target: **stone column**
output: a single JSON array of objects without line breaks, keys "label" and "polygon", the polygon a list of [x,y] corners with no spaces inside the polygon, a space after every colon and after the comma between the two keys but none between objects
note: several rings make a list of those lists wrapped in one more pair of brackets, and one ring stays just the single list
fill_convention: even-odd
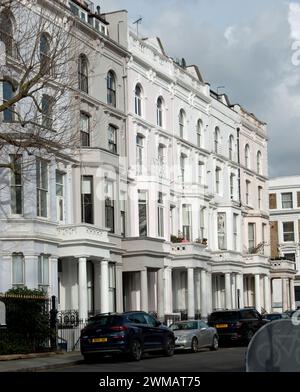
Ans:
[{"label": "stone column", "polygon": [[105,313],[109,312],[109,286],[108,265],[108,260],[103,259],[100,263],[101,276],[100,279],[101,279],[100,283],[101,303],[101,313]]},{"label": "stone column", "polygon": [[194,319],[195,317],[195,303],[194,299],[195,295],[194,286],[194,268],[188,268],[188,312],[188,319]]},{"label": "stone column", "polygon": [[291,310],[294,310],[296,306],[295,303],[295,294],[294,283],[294,279],[290,279],[290,296],[291,306]]},{"label": "stone column", "polygon": [[266,312],[270,313],[271,311],[271,295],[270,280],[268,276],[264,276],[264,307],[266,311]]},{"label": "stone column", "polygon": [[122,268],[122,264],[116,264],[116,311],[119,312],[123,312],[123,281]]},{"label": "stone column", "polygon": [[283,312],[287,310],[288,308],[288,300],[287,283],[287,278],[282,278],[282,310]]},{"label": "stone column", "polygon": [[213,296],[212,289],[212,274],[209,272],[207,272],[207,312],[209,315],[212,311],[212,300]]},{"label": "stone column", "polygon": [[207,302],[206,281],[207,277],[206,276],[206,272],[203,268],[201,271],[201,317],[207,317]]},{"label": "stone column", "polygon": [[238,276],[234,273],[232,273],[231,276],[231,298],[232,302],[231,307],[233,309],[237,308],[236,299],[237,295],[236,288],[236,276]]},{"label": "stone column", "polygon": [[164,318],[164,268],[157,270],[157,311],[158,317],[160,320]]},{"label": "stone column", "polygon": [[255,306],[257,310],[257,311],[261,313],[261,298],[260,281],[260,274],[256,274],[255,277]]},{"label": "stone column", "polygon": [[225,307],[226,309],[230,309],[232,308],[231,297],[231,274],[229,273],[225,273]]},{"label": "stone column", "polygon": [[147,267],[145,267],[145,269],[140,272],[141,276],[141,308],[140,310],[147,312],[148,312],[148,278]]},{"label": "stone column", "polygon": [[195,275],[195,311],[201,312],[201,270],[199,269],[195,269],[194,273]]},{"label": "stone column", "polygon": [[78,282],[79,312],[79,318],[85,321],[88,317],[88,308],[87,287],[87,259],[82,257],[83,258],[79,258],[78,278]]},{"label": "stone column", "polygon": [[172,275],[172,269],[171,267],[167,267],[164,269],[165,281],[164,296],[165,304],[164,311],[165,309],[165,314],[169,314],[173,313],[173,302]]},{"label": "stone column", "polygon": [[221,303],[221,277],[218,273],[218,275],[216,275],[216,282],[217,298],[217,303],[216,305],[217,309],[221,309],[222,308]]},{"label": "stone column", "polygon": [[[243,274],[237,274],[236,280],[237,290],[240,290],[238,291],[237,292],[237,301],[238,299],[237,307],[242,308],[244,307],[244,296],[243,279]],[[238,294],[239,292],[239,296]]]}]

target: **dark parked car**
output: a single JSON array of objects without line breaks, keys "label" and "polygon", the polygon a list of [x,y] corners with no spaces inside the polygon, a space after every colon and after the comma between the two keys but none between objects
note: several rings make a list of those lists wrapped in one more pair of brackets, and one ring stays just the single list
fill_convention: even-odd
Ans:
[{"label": "dark parked car", "polygon": [[171,356],[174,354],[175,340],[174,333],[148,313],[136,311],[134,312],[100,314],[91,318],[86,327],[81,331],[80,342],[81,352],[86,360],[90,360],[97,354],[127,354],[131,359],[136,361],[140,360],[143,353],[153,351],[162,351],[165,356]]},{"label": "dark parked car", "polygon": [[245,309],[234,310],[216,311],[211,313],[208,319],[208,324],[211,326],[216,328],[220,341],[223,340],[241,341],[247,343],[249,343],[251,339],[257,330],[262,326],[267,323],[257,311],[256,309],[252,308],[243,308]]}]

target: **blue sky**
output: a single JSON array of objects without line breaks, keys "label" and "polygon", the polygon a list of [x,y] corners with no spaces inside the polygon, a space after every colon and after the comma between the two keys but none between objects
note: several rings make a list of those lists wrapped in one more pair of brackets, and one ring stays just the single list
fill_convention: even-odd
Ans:
[{"label": "blue sky", "polygon": [[269,144],[269,173],[271,177],[283,175],[300,174],[300,65],[293,64],[292,56],[296,54],[292,49],[293,42],[300,41],[300,1],[269,0],[129,0],[104,0],[96,1],[101,7],[101,12],[107,12],[119,9],[128,9],[130,25],[137,18],[142,17],[141,36],[159,36],[167,53],[172,57],[185,58],[188,64],[197,64],[204,78],[215,90],[217,86],[226,86],[225,90],[232,103],[238,102],[268,124]]}]

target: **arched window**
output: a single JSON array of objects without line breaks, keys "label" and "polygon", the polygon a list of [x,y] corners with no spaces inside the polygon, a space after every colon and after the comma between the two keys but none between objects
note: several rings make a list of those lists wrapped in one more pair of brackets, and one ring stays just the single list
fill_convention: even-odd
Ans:
[{"label": "arched window", "polygon": [[142,115],[142,89],[140,85],[138,83],[135,88],[135,114],[136,114],[140,116]]},{"label": "arched window", "polygon": [[203,130],[203,123],[201,119],[199,119],[197,123],[197,145],[198,147],[202,147]]},{"label": "arched window", "polygon": [[219,142],[220,132],[218,127],[215,128],[214,139],[214,152],[217,154],[219,151]]},{"label": "arched window", "polygon": [[[3,101],[4,103],[11,100],[14,94],[14,88],[11,82],[9,81],[4,81],[3,84]],[[3,112],[3,121],[6,122],[12,122],[14,119],[14,106],[10,104],[9,108],[5,109]]]},{"label": "arched window", "polygon": [[83,54],[82,53],[79,57],[78,64],[78,77],[79,89],[84,92],[87,93],[88,93],[88,62],[87,57]]},{"label": "arched window", "polygon": [[181,109],[179,113],[179,133],[181,138],[184,138],[185,124],[185,113],[183,109]]},{"label": "arched window", "polygon": [[161,127],[163,126],[163,98],[161,97],[160,96],[157,100],[157,125]]},{"label": "arched window", "polygon": [[109,71],[107,75],[107,103],[110,105],[114,107],[116,107],[116,80],[115,75],[113,71]]},{"label": "arched window", "polygon": [[40,66],[41,72],[45,74],[49,74],[50,69],[50,40],[48,34],[44,33],[42,33],[40,39]]},{"label": "arched window", "polygon": [[248,144],[246,144],[245,149],[245,166],[246,168],[250,168],[250,148]]},{"label": "arched window", "polygon": [[233,161],[234,159],[234,139],[233,135],[230,135],[229,140],[229,160]]},{"label": "arched window", "polygon": [[262,168],[262,155],[260,151],[258,151],[257,154],[257,173],[260,174],[261,174]]},{"label": "arched window", "polygon": [[1,41],[5,44],[6,54],[7,55],[12,56],[13,54],[13,26],[11,18],[8,12],[4,11],[0,14],[0,41]]}]

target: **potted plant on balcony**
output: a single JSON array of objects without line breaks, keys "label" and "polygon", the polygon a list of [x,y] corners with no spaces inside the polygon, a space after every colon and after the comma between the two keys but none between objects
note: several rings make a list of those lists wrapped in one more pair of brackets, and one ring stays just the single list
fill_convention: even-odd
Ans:
[{"label": "potted plant on balcony", "polygon": [[181,242],[181,238],[180,240],[177,236],[174,235],[171,235],[170,239],[171,243],[177,243]]}]

